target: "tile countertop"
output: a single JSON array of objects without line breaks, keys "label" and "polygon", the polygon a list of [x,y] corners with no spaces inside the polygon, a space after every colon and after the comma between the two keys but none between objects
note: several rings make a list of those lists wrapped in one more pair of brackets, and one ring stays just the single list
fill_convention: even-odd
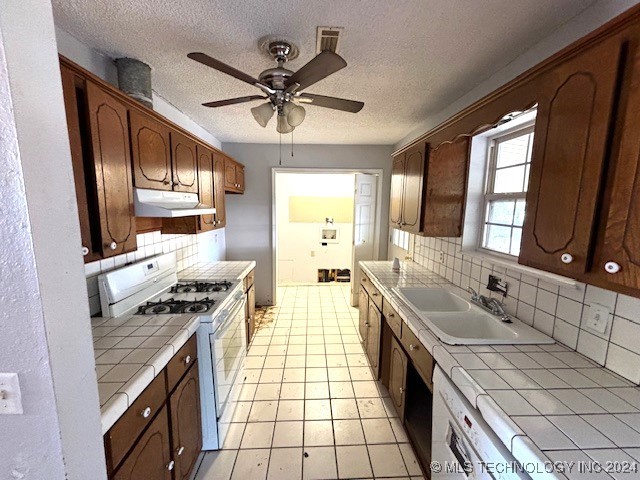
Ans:
[{"label": "tile countertop", "polygon": [[[102,419],[102,433],[105,434],[195,332],[200,323],[199,316],[190,314],[181,315],[156,315],[152,316],[126,315],[116,318],[92,317],[91,322]],[[255,266],[255,261],[220,261],[222,262],[198,263],[178,273],[178,278],[183,279],[204,281],[209,280],[242,280]],[[216,306],[216,311],[226,305],[226,300]]]},{"label": "tile countertop", "polygon": [[[474,407],[478,409],[497,435],[518,461],[524,464],[567,461],[587,464],[613,462],[628,462],[634,470],[626,474],[613,471],[610,476],[602,472],[592,476],[600,478],[640,479],[640,388],[563,345],[487,345],[453,346],[442,343],[392,289],[401,286],[443,287],[467,299],[469,294],[428,269],[412,262],[401,262],[401,273],[393,273],[391,261],[367,261],[359,263],[371,280],[433,356],[438,364],[457,386]],[[576,466],[565,474],[571,479],[582,476]],[[543,472],[540,476],[565,478],[558,471],[553,474]]]}]

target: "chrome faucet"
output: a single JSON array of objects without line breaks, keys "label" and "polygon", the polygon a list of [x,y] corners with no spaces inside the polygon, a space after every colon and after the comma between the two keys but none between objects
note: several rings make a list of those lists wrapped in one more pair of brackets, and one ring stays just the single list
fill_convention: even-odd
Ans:
[{"label": "chrome faucet", "polygon": [[476,292],[472,287],[468,287],[468,291],[472,294],[471,299],[472,303],[474,303],[490,313],[496,316],[500,316],[502,321],[506,323],[512,323],[512,321],[506,313],[504,309],[504,304],[494,298],[487,297]]}]

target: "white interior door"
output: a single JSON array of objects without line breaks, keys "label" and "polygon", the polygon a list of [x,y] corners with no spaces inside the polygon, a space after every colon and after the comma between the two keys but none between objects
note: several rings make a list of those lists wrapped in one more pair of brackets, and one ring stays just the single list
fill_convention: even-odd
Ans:
[{"label": "white interior door", "polygon": [[375,242],[376,220],[377,188],[377,182],[378,176],[371,174],[355,174],[355,180],[353,252],[353,256],[351,282],[351,302],[352,306],[358,306],[358,291],[360,283],[360,272],[358,266],[359,261],[377,259],[378,254]]}]

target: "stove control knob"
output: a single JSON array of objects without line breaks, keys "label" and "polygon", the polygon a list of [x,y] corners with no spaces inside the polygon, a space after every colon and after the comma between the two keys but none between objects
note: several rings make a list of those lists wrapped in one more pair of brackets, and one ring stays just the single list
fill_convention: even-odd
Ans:
[{"label": "stove control knob", "polygon": [[89,254],[89,248],[85,247],[87,246],[82,246],[82,255],[85,256]]},{"label": "stove control knob", "polygon": [[117,247],[117,243],[116,242],[112,242],[109,244],[109,248],[112,250],[116,250]]},{"label": "stove control knob", "polygon": [[145,418],[148,418],[151,414],[151,409],[150,407],[146,407],[142,412],[142,416]]},{"label": "stove control knob", "polygon": [[188,365],[191,363],[191,356],[189,355],[188,354],[184,360],[184,362],[187,366]]}]

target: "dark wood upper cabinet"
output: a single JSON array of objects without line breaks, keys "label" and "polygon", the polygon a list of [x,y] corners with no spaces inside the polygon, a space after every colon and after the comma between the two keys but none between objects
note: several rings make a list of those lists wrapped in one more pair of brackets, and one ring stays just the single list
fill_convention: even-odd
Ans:
[{"label": "dark wood upper cabinet", "polygon": [[171,395],[169,401],[170,409],[173,456],[175,462],[174,475],[175,480],[185,480],[189,478],[202,447],[202,441],[200,411],[200,396],[197,363],[192,366]]},{"label": "dark wood upper cabinet", "polygon": [[171,457],[170,436],[167,409],[165,405],[136,444],[122,465],[111,479],[116,480],[172,480]]},{"label": "dark wood upper cabinet", "polygon": [[404,181],[405,161],[406,155],[403,153],[393,158],[391,187],[390,208],[390,225],[395,228],[401,228],[402,214],[402,206],[404,186]]},{"label": "dark wood upper cabinet", "polygon": [[395,336],[392,336],[391,343],[391,355],[389,381],[389,389],[390,397],[402,422],[404,419],[405,397],[407,378],[407,374],[408,358]]},{"label": "dark wood upper cabinet", "polygon": [[425,143],[418,143],[394,159],[392,177],[390,213],[390,223],[392,227],[415,233],[421,232],[424,200],[424,193]]},{"label": "dark wood upper cabinet", "polygon": [[[199,201],[204,204],[210,206],[215,207],[214,183],[213,162],[213,152],[204,146],[197,145],[198,165],[199,195]],[[200,227],[200,231],[207,231],[215,228],[215,218],[213,213],[208,215],[201,215],[199,219]]]},{"label": "dark wood upper cabinet", "polygon": [[196,143],[182,134],[176,131],[172,131],[170,136],[171,138],[171,147],[173,166],[173,189],[176,191],[185,192],[198,193],[197,172],[197,162]]},{"label": "dark wood upper cabinet", "polygon": [[601,227],[594,261],[591,267],[593,278],[602,282],[602,286],[621,286],[636,290],[622,292],[640,296],[640,122],[638,122],[638,107],[640,103],[640,38],[630,46],[628,65],[621,93],[620,113],[615,130],[616,136],[608,176],[609,183],[605,193],[605,206],[602,213]]},{"label": "dark wood upper cabinet", "polygon": [[107,257],[136,250],[136,227],[133,204],[133,192],[131,178],[131,164],[127,107],[92,82],[86,82],[86,88],[89,122],[96,183],[97,205],[100,228],[100,249],[102,256]]},{"label": "dark wood upper cabinet", "polygon": [[87,149],[85,138],[89,136],[86,131],[86,101],[84,91],[84,80],[68,68],[62,66],[61,71],[65,105],[76,194],[78,209],[81,238],[81,250],[86,263],[100,258],[100,244],[95,245],[92,236],[90,206],[89,196],[95,192],[95,181],[91,157]]},{"label": "dark wood upper cabinet", "polygon": [[535,130],[530,179],[519,263],[570,276],[580,275],[586,271],[590,252],[602,176],[616,96],[621,47],[619,40],[614,39],[596,45],[554,68],[539,80],[538,93],[538,110]]},{"label": "dark wood upper cabinet", "polygon": [[172,180],[170,130],[168,127],[152,117],[135,109],[130,109],[129,114],[130,122],[134,185],[139,188],[166,190],[172,190]]},{"label": "dark wood upper cabinet", "polygon": [[470,137],[463,137],[451,142],[446,142],[429,151],[426,172],[426,188],[423,223],[423,235],[433,237],[459,237],[462,233],[463,218],[466,193],[470,146]]},{"label": "dark wood upper cabinet", "polygon": [[226,224],[225,197],[225,157],[221,154],[217,152],[214,152],[213,157],[213,166],[214,172],[213,176],[214,184],[214,193],[216,213],[215,216],[216,228],[223,228]]},{"label": "dark wood upper cabinet", "polygon": [[225,156],[225,170],[224,180],[225,190],[230,193],[243,193],[245,188],[244,181],[244,166],[233,160]]}]

